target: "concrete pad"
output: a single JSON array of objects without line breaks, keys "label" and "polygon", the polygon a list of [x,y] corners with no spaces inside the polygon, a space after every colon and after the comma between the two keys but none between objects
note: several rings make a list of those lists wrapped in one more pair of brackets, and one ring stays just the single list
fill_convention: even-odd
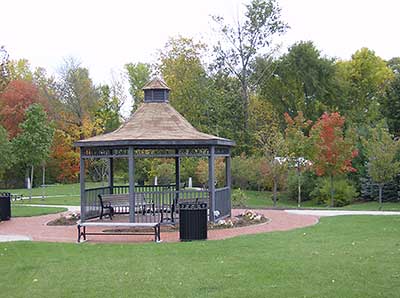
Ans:
[{"label": "concrete pad", "polygon": [[361,211],[339,210],[285,210],[285,212],[293,214],[304,215],[311,215],[321,217],[335,216],[346,215],[386,215],[384,216],[393,215],[400,215],[400,212],[396,211]]},{"label": "concrete pad", "polygon": [[0,235],[0,242],[4,242],[21,241],[31,241],[33,240],[29,237],[24,235]]}]

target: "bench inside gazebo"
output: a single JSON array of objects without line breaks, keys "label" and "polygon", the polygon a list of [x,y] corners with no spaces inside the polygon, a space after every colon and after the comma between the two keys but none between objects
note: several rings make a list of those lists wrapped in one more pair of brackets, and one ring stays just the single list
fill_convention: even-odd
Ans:
[{"label": "bench inside gazebo", "polygon": [[[231,215],[231,200],[230,149],[235,145],[233,141],[201,132],[197,130],[180,114],[170,105],[168,100],[170,90],[163,80],[156,78],[149,82],[143,89],[145,94],[144,102],[135,112],[128,121],[115,131],[76,142],[76,146],[80,147],[81,220],[81,224],[92,222],[108,222],[145,223],[172,224],[179,223],[179,204],[183,202],[206,202],[208,207],[208,221],[213,222]],[[166,185],[139,185],[135,177],[136,161],[143,158],[175,159],[175,183]],[[186,157],[208,158],[208,185],[200,189],[184,188],[180,177],[181,159]],[[104,187],[91,188],[85,189],[85,163],[86,159],[106,159],[108,163],[108,185]],[[114,168],[116,159],[126,160],[128,164],[129,185],[114,185]],[[225,180],[222,187],[216,189],[215,166],[216,158],[225,158]],[[115,216],[119,214],[126,214],[126,216]]]}]

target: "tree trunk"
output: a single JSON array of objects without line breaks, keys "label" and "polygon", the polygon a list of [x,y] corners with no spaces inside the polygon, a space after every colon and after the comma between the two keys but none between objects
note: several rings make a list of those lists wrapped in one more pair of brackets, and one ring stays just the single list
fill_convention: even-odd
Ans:
[{"label": "tree trunk", "polygon": [[382,208],[382,193],[384,184],[380,184],[378,185],[379,189],[379,210],[383,209]]},{"label": "tree trunk", "polygon": [[276,207],[277,199],[277,180],[274,176],[273,183],[273,206]]},{"label": "tree trunk", "polygon": [[301,206],[301,176],[300,165],[298,164],[297,168],[298,184],[298,208],[302,207]]},{"label": "tree trunk", "polygon": [[331,175],[330,178],[330,185],[331,201],[331,207],[334,207],[334,188],[333,179],[333,175]]},{"label": "tree trunk", "polygon": [[32,164],[31,168],[30,181],[30,187],[29,198],[30,200],[32,199],[32,195],[33,181],[34,167]]},{"label": "tree trunk", "polygon": [[43,162],[42,167],[42,200],[46,199],[45,198],[45,165]]},{"label": "tree trunk", "polygon": [[242,97],[244,113],[244,127],[247,132],[248,125],[249,113],[249,101],[248,86],[247,82],[245,78],[242,78],[241,82],[242,88]]}]

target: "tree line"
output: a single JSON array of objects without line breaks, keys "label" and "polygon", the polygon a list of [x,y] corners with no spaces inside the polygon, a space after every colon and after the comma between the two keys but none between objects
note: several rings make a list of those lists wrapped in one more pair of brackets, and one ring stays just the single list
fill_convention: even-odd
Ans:
[{"label": "tree line", "polygon": [[[275,38],[291,28],[283,21],[277,0],[253,0],[247,6],[241,20],[233,25],[217,15],[211,18],[220,38],[212,46],[189,37],[172,37],[157,53],[157,61],[151,64],[142,62],[125,63],[124,75],[129,85],[129,94],[133,98],[132,113],[143,101],[142,86],[154,75],[161,75],[171,89],[170,103],[199,130],[234,140],[237,145],[232,152],[237,161],[262,158],[265,170],[259,170],[273,179],[272,189],[278,189],[281,173],[287,173],[287,167],[293,168],[297,182],[296,196],[300,203],[302,197],[301,184],[308,172],[328,177],[328,196],[334,204],[334,182],[341,179],[360,193],[376,184],[381,195],[384,185],[396,179],[399,171],[396,140],[400,134],[400,57],[395,57],[387,61],[378,56],[372,49],[364,48],[358,50],[347,60],[324,56],[312,41],[299,41],[288,48],[286,53],[279,55],[274,43]],[[106,84],[96,85],[91,78],[89,70],[72,58],[65,60],[56,76],[49,76],[43,68],[33,69],[27,60],[11,60],[3,47],[0,56],[0,147],[0,170],[3,184],[17,185],[41,166],[46,165],[49,182],[76,182],[79,171],[79,153],[73,146],[74,141],[114,130],[122,123],[121,108],[127,99],[123,91],[124,83],[120,76]],[[37,139],[49,141],[47,147],[29,139],[38,128]],[[94,163],[90,171],[95,176],[99,176],[101,165]],[[314,189],[325,189],[321,181]]]}]

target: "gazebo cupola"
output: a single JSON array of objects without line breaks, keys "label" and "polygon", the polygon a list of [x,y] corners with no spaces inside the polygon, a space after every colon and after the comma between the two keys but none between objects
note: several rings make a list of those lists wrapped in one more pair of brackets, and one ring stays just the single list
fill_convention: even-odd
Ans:
[{"label": "gazebo cupola", "polygon": [[144,102],[168,102],[170,89],[163,80],[162,80],[158,78],[154,78],[143,87],[144,95]]}]

